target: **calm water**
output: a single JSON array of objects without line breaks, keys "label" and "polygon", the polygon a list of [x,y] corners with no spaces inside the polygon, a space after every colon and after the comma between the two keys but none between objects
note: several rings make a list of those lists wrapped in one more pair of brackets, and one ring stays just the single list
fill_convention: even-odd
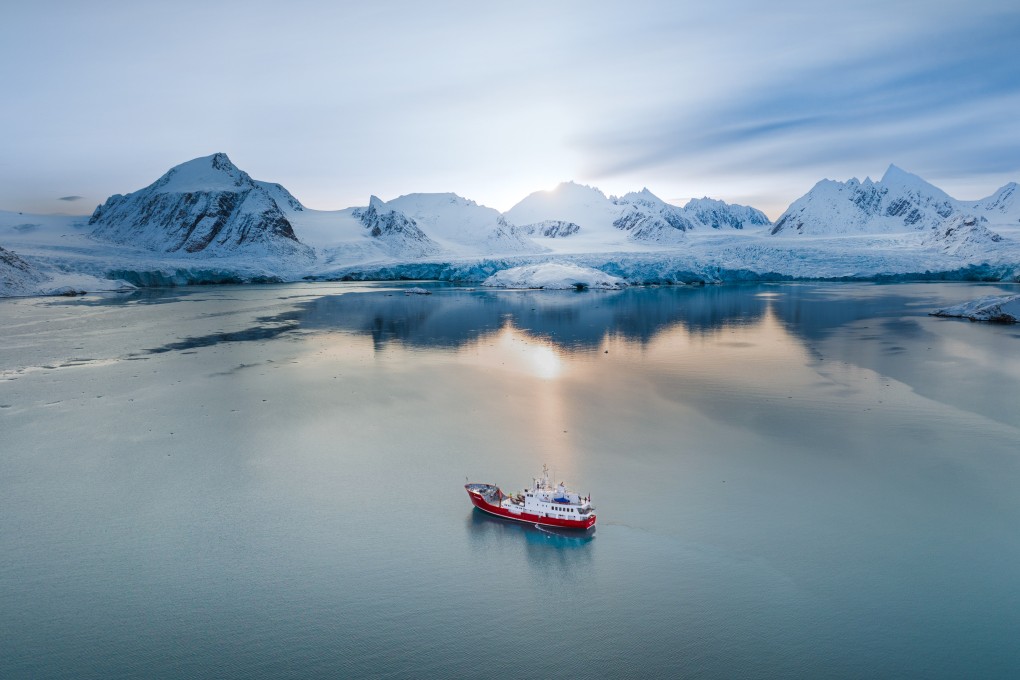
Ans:
[{"label": "calm water", "polygon": [[[0,301],[0,677],[10,678],[556,677],[1017,677],[1020,663],[1020,329],[927,317],[933,308],[1017,287],[962,284],[877,285],[853,284],[640,289],[611,293],[499,292],[435,286],[431,296],[404,295],[398,285],[322,284],[145,291],[123,296]],[[596,502],[600,525],[590,536],[561,535],[487,518],[472,510],[462,486],[467,478],[520,489],[544,464]]]}]

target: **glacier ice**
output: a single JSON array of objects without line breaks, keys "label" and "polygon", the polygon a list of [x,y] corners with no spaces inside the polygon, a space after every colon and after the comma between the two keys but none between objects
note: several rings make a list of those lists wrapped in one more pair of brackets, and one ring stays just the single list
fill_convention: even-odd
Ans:
[{"label": "glacier ice", "polygon": [[619,289],[627,284],[623,279],[603,272],[595,268],[560,262],[546,262],[544,263],[521,266],[498,271],[484,280],[481,285],[489,287],[495,287],[519,289],[548,289],[552,290],[585,289]]},{"label": "glacier ice", "polygon": [[1009,296],[987,296],[964,303],[933,311],[931,315],[935,316],[965,318],[975,321],[983,321],[1001,323],[1020,323],[1020,295],[1011,295]]}]

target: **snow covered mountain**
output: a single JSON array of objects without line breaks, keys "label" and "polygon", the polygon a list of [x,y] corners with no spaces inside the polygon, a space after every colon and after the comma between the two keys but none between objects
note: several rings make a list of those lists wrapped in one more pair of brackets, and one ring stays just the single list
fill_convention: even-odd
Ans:
[{"label": "snow covered mountain", "polygon": [[993,227],[1010,225],[1015,228],[1020,227],[1020,195],[1017,182],[1010,182],[988,197],[974,201],[959,201],[962,207],[973,214],[981,216],[988,220]]},{"label": "snow covered mountain", "polygon": [[[762,227],[770,224],[768,218],[758,210],[705,198],[691,201],[683,208],[665,202],[646,188],[620,197],[610,197],[593,187],[566,182],[551,191],[534,192],[504,214],[523,233],[534,235],[537,239],[570,237],[574,241],[586,241],[583,248],[591,251],[598,243],[617,248],[627,245],[666,246],[682,244],[687,233],[701,229],[743,228]],[[555,248],[561,252],[564,247],[557,244]]]},{"label": "snow covered mountain", "polygon": [[439,254],[443,249],[419,228],[413,219],[387,205],[376,196],[370,196],[369,207],[352,209],[350,215],[359,220],[368,231],[368,235],[379,243],[391,256],[409,259],[415,259]]},{"label": "snow covered mountain", "polygon": [[987,219],[983,217],[976,217],[972,215],[956,214],[948,219],[942,224],[931,228],[921,240],[924,245],[935,248],[948,255],[979,255],[993,249],[994,245],[1003,241],[1003,237],[989,229]]},{"label": "snow covered mountain", "polygon": [[521,232],[534,234],[537,239],[547,238],[568,239],[589,250],[600,242],[612,248],[625,245],[627,241],[638,244],[676,244],[682,240],[684,232],[693,227],[680,208],[667,204],[646,189],[628,194],[622,198],[608,197],[597,188],[566,181],[550,191],[541,191],[532,193],[504,214]]},{"label": "snow covered mountain", "polygon": [[508,221],[523,228],[535,224],[553,221],[576,224],[580,228],[575,231],[579,236],[591,232],[605,232],[612,233],[612,224],[619,215],[609,198],[597,188],[566,181],[552,190],[533,192],[503,214]]},{"label": "snow covered mountain", "polygon": [[386,260],[405,262],[425,259],[514,255],[542,252],[543,248],[523,234],[516,232],[497,211],[452,194],[411,194],[386,202],[373,195],[367,206],[334,211],[317,211],[304,208],[300,211],[287,211],[287,217],[293,224],[298,239],[316,249],[321,264],[328,268],[338,264],[348,265]]},{"label": "snow covered mountain", "polygon": [[303,211],[303,206],[281,186],[256,181],[235,166],[224,153],[195,159],[174,167],[148,187],[126,195],[114,195],[96,209],[89,221],[94,238],[161,252],[223,256],[244,254],[265,257],[311,257],[311,250],[299,242],[277,199],[282,200],[290,211]]},{"label": "snow covered mountain", "polygon": [[697,223],[713,229],[721,229],[730,228],[739,230],[760,228],[770,226],[771,222],[765,214],[753,207],[736,204],[729,204],[722,201],[706,197],[699,199],[691,199],[683,208],[684,213],[688,218]]},{"label": "snow covered mountain", "polygon": [[637,241],[661,244],[680,243],[685,233],[693,229],[694,225],[685,215],[682,208],[668,204],[645,188],[638,192],[631,192],[620,198],[614,198],[610,201],[619,208],[620,216],[613,222],[613,226],[630,233],[630,237]]},{"label": "snow covered mountain", "polygon": [[449,253],[455,255],[504,255],[543,252],[543,248],[520,232],[515,231],[505,218],[497,210],[479,205],[475,202],[452,193],[416,193],[401,196],[384,204],[386,208],[397,211],[411,219],[433,240],[441,245]]},{"label": "snow covered mountain", "polygon": [[916,176],[891,165],[882,179],[876,183],[867,178],[862,182],[854,178],[846,182],[821,180],[804,196],[793,203],[776,222],[770,233],[774,235],[804,234],[813,236],[901,232],[907,230],[920,230],[937,226],[961,208],[957,202],[937,187]]}]

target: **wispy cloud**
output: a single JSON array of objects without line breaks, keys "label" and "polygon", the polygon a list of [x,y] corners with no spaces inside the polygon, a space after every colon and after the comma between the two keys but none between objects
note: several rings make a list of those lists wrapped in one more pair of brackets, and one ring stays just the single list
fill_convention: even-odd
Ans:
[{"label": "wispy cloud", "polygon": [[1001,172],[1020,168],[1020,118],[1015,114],[1020,98],[1020,13],[1009,11],[976,18],[933,32],[904,29],[902,37],[864,54],[824,56],[793,70],[771,73],[754,87],[736,91],[726,99],[707,102],[677,100],[674,110],[656,112],[628,124],[619,121],[581,141],[597,176],[649,171],[672,165],[694,165],[721,172],[831,165],[833,161],[872,161],[876,158],[903,163],[920,163],[932,168],[951,166],[962,172]]},{"label": "wispy cloud", "polygon": [[[139,188],[186,159],[223,149],[255,177],[280,181],[310,206],[339,208],[364,203],[369,194],[393,196],[414,191],[453,191],[503,209],[533,190],[573,178],[619,194],[645,185],[667,195],[704,195],[746,201],[773,194],[776,211],[821,178],[880,172],[892,161],[933,181],[964,177],[1003,180],[1020,178],[1020,14],[1015,0],[865,0],[826,4],[811,0],[714,0],[710,3],[640,0],[605,2],[523,0],[482,5],[461,0],[428,4],[399,0],[370,4],[297,0],[296,10],[282,14],[269,0],[179,1],[170,15],[144,3],[115,2],[104,11],[72,2],[57,16],[38,3],[13,3],[9,24],[27,27],[0,42],[0,82],[19,95],[20,106],[0,107],[0,130],[7,131],[0,168],[0,207],[52,211],[79,197],[51,198],[71,187],[95,198]],[[228,79],[193,77],[208,70],[209,61],[257,63],[259,67],[236,69]],[[118,106],[109,107],[110,92],[93,84],[96,74],[116,74]],[[287,83],[287,97],[266,101],[266,82]],[[95,41],[98,33],[120,36],[119,41]],[[160,88],[149,87],[152,72],[161,74]],[[21,60],[24,53],[45,54],[45,59]],[[196,43],[213,45],[212,52],[193,50]]]},{"label": "wispy cloud", "polygon": [[59,198],[58,200],[63,201],[70,202],[77,201],[83,199],[83,196],[73,195],[68,196],[64,196]]}]

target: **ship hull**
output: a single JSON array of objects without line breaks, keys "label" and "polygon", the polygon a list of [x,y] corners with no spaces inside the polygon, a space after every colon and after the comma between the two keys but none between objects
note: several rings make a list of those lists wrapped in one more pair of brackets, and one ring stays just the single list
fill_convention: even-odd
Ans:
[{"label": "ship hull", "polygon": [[535,514],[523,511],[515,512],[501,506],[492,504],[487,501],[479,494],[468,490],[468,494],[474,506],[487,513],[502,518],[532,524],[563,529],[571,529],[585,531],[595,526],[596,518],[594,514],[583,520],[567,520]]}]

